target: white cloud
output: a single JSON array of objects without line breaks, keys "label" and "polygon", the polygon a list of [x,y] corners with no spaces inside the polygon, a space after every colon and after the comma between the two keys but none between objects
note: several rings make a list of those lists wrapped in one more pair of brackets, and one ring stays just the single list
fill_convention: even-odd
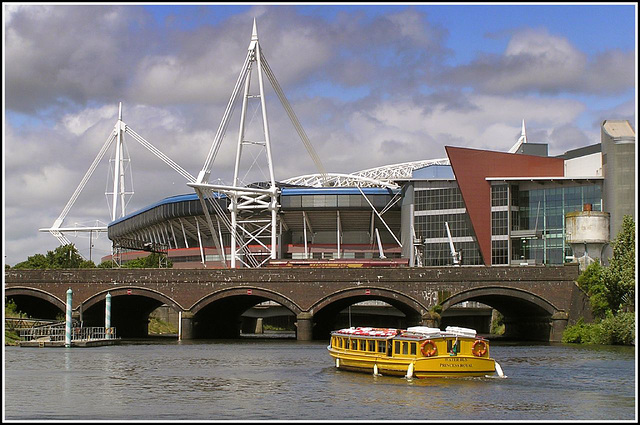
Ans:
[{"label": "white cloud", "polygon": [[81,135],[88,129],[101,120],[113,119],[114,115],[117,117],[118,110],[118,106],[109,105],[105,105],[98,108],[88,108],[73,114],[64,115],[61,120],[65,130],[77,136]]},{"label": "white cloud", "polygon": [[580,51],[565,37],[551,34],[545,29],[525,29],[514,33],[502,55],[481,55],[469,64],[443,70],[435,80],[452,85],[470,86],[488,93],[503,94],[520,92],[549,94],[568,93],[603,93],[608,91],[619,92],[631,89],[635,82],[634,53],[613,49],[599,54],[592,58]]}]

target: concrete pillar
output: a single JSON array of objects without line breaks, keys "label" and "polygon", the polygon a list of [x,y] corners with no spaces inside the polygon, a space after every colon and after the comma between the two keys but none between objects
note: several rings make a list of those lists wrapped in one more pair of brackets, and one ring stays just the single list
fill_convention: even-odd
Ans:
[{"label": "concrete pillar", "polygon": [[297,320],[296,324],[297,330],[297,340],[302,341],[309,341],[313,339],[313,314],[307,312],[303,312],[297,315]]},{"label": "concrete pillar", "polygon": [[551,327],[550,331],[549,340],[551,342],[561,342],[562,340],[563,333],[566,328],[568,324],[568,313],[562,311],[558,311],[551,316],[550,323]]},{"label": "concrete pillar", "polygon": [[179,340],[187,340],[194,339],[194,330],[193,324],[194,314],[188,311],[181,312],[180,326],[180,330],[181,334],[179,336]]},{"label": "concrete pillar", "polygon": [[255,333],[258,334],[263,334],[263,318],[257,318],[256,322]]},{"label": "concrete pillar", "polygon": [[422,325],[428,327],[439,328],[441,316],[437,313],[433,312],[426,312],[422,317]]}]

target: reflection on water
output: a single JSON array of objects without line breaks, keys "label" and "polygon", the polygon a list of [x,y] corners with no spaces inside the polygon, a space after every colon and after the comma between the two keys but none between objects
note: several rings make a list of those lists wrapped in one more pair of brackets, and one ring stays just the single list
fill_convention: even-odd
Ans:
[{"label": "reflection on water", "polygon": [[82,348],[5,348],[5,418],[9,420],[412,420],[635,420],[635,349],[628,347],[589,347],[554,344],[492,344],[491,354],[500,364],[508,378],[459,378],[405,379],[336,370],[326,350],[327,342],[301,342],[288,340],[160,341],[149,340],[108,347]]}]

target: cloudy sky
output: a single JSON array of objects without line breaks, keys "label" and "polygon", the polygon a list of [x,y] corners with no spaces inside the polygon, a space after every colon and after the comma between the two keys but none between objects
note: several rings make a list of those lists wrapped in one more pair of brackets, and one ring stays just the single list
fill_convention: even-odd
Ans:
[{"label": "cloudy sky", "polygon": [[[301,5],[110,5],[73,5],[3,3],[3,203],[4,261],[11,265],[59,246],[54,237],[37,229],[50,227],[62,211],[117,122],[119,101],[123,103],[123,122],[194,176],[202,169],[247,52],[255,17],[262,51],[327,171],[347,173],[393,163],[446,157],[444,145],[506,151],[517,141],[524,118],[529,142],[548,143],[550,155],[600,142],[600,123],[605,119],[628,119],[636,129],[636,4],[514,5]],[[124,142],[131,160],[128,172],[134,194],[128,198],[127,213],[171,195],[193,193],[186,180],[129,136]],[[318,172],[267,81],[266,98],[276,179]],[[110,151],[106,154],[65,219],[63,226],[106,224],[110,221]],[[237,106],[210,176],[230,184],[240,112]],[[110,251],[109,241],[101,235],[91,253],[94,262]],[[88,259],[89,236],[68,237]],[[259,109],[250,105],[247,119],[259,123]]]}]

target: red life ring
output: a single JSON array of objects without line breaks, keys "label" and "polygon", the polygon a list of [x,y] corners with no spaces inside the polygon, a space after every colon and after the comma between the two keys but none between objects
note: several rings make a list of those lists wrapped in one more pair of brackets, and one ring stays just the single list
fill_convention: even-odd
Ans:
[{"label": "red life ring", "polygon": [[487,353],[487,343],[482,340],[475,340],[472,346],[472,352],[475,356],[480,357]]},{"label": "red life ring", "polygon": [[[437,352],[436,344],[432,342],[434,341],[429,340],[425,340],[421,345],[421,351],[424,356],[429,357],[430,357],[436,354]],[[428,348],[429,344],[432,348]]]}]

